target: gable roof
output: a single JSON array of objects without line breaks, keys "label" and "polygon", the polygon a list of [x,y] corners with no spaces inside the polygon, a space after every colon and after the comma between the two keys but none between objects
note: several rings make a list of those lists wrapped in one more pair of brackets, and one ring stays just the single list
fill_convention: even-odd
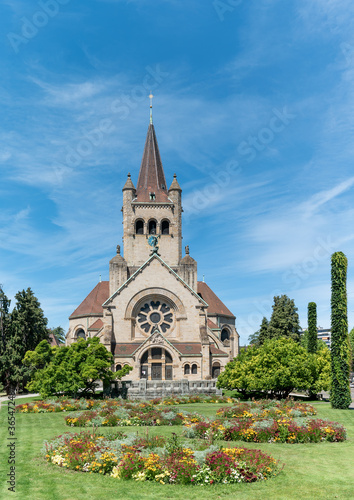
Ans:
[{"label": "gable roof", "polygon": [[102,304],[106,301],[109,296],[109,281],[103,281],[98,283],[92,291],[88,295],[84,300],[71,315],[69,319],[80,317],[93,316],[103,316],[103,311]]},{"label": "gable roof", "polygon": [[218,315],[227,316],[234,318],[236,317],[233,314],[217,296],[210,288],[205,282],[198,281],[197,286],[198,294],[200,294],[204,301],[208,303],[209,306],[208,311],[208,315],[214,315],[214,314]]},{"label": "gable roof", "polygon": [[192,293],[203,306],[207,307],[208,305],[205,300],[201,297],[169,266],[165,262],[160,256],[156,254],[151,255],[147,261],[132,275],[131,275],[129,279],[118,288],[118,290],[103,303],[103,306],[108,306],[111,301],[126,287],[130,284],[130,282],[136,279],[137,275],[141,273],[152,261],[153,259],[157,259],[168,271],[170,273]]}]

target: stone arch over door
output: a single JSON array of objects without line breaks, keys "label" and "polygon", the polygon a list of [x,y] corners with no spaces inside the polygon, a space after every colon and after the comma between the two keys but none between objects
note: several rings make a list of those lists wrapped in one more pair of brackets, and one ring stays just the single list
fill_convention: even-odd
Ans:
[{"label": "stone arch over door", "polygon": [[163,345],[149,345],[142,353],[139,359],[140,373],[140,379],[156,380],[173,380],[173,357],[171,352]]}]

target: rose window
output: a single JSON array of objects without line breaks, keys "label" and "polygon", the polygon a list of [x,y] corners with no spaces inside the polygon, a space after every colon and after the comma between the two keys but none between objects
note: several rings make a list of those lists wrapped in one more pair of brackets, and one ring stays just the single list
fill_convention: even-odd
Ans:
[{"label": "rose window", "polygon": [[140,327],[145,333],[150,334],[156,329],[160,330],[164,333],[171,328],[173,321],[173,315],[170,307],[166,303],[162,303],[158,301],[151,301],[146,303],[141,307],[137,317],[137,321]]}]

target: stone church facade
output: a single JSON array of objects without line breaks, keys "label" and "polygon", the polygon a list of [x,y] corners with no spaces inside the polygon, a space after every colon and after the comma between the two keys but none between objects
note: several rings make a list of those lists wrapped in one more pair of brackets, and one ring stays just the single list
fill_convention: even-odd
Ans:
[{"label": "stone church facade", "polygon": [[239,337],[235,327],[235,317],[204,281],[197,281],[197,262],[189,255],[189,246],[185,247],[185,254],[182,258],[182,190],[175,175],[168,190],[154,127],[151,120],[148,131],[136,188],[129,173],[123,189],[123,237],[124,257],[117,245],[117,253],[109,262],[109,281],[100,281],[71,315],[66,341],[67,346],[81,338],[97,337],[113,355],[116,371],[128,363],[133,369],[127,377],[133,381],[202,381],[215,379],[228,361],[238,354]]}]

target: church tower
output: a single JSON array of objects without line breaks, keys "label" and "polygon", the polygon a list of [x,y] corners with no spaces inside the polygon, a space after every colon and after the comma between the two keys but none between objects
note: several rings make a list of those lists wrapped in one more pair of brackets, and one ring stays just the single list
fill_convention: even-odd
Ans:
[{"label": "church tower", "polygon": [[119,370],[127,364],[134,370],[128,375],[132,383],[129,394],[135,397],[158,397],[155,381],[161,381],[160,390],[181,393],[187,385],[191,391],[216,392],[215,380],[228,361],[238,353],[238,336],[235,326],[235,317],[204,281],[197,281],[197,263],[189,253],[189,247],[185,246],[185,256],[182,255],[182,191],[175,174],[168,189],[152,118],[152,104],[150,104],[150,119],[138,179],[135,185],[129,173],[123,188],[123,250],[118,244],[115,256],[109,261],[109,281],[100,281],[70,316],[70,327],[66,339],[68,345],[83,338],[98,337],[102,344],[114,355],[114,369]]},{"label": "church tower", "polygon": [[171,185],[168,190],[153,123],[149,124],[137,185],[136,189],[131,179],[130,173],[123,189],[123,233],[124,257],[131,275],[142,265],[144,264],[151,253],[150,239],[151,235],[157,238],[158,253],[161,257],[177,274],[182,256],[182,221],[181,190],[175,174]]}]

